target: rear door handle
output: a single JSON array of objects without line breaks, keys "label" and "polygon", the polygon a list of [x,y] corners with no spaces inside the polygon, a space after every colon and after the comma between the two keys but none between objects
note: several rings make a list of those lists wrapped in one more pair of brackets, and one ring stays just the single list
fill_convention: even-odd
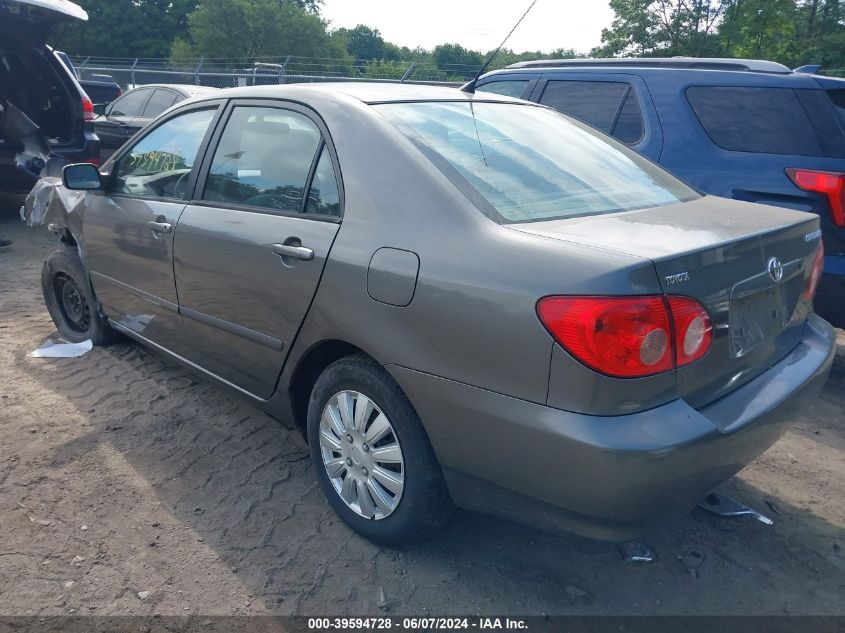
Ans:
[{"label": "rear door handle", "polygon": [[172,233],[172,224],[165,222],[151,221],[147,224],[153,232],[160,233]]},{"label": "rear door handle", "polygon": [[314,259],[314,251],[309,248],[301,246],[296,246],[284,244],[273,244],[272,249],[274,253],[283,257],[289,257],[298,259],[302,261],[309,261]]}]

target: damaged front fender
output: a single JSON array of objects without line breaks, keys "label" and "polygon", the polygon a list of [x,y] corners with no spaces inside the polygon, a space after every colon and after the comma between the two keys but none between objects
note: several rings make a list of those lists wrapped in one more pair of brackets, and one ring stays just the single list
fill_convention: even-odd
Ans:
[{"label": "damaged front fender", "polygon": [[[21,219],[30,227],[46,225],[59,232],[63,229],[67,229],[71,234],[80,235],[82,219],[82,212],[87,192],[70,190],[63,186],[61,177],[53,175],[44,175],[36,184],[28,195],[21,210]],[[52,170],[45,169],[45,173]]]}]

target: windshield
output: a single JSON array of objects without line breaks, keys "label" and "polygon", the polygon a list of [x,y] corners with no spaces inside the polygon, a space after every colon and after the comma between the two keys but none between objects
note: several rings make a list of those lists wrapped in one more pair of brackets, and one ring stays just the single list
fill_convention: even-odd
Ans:
[{"label": "windshield", "polygon": [[373,106],[420,148],[427,157],[481,210],[500,223],[517,223],[623,211],[666,205],[697,198],[695,192],[661,169],[622,145],[588,127],[549,109],[519,104],[430,102],[426,103],[396,103]]}]

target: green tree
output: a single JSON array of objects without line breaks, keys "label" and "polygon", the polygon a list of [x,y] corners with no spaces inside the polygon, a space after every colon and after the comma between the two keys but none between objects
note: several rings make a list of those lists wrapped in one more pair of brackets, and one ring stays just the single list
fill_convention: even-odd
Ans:
[{"label": "green tree", "polygon": [[347,51],[357,60],[379,60],[385,58],[386,43],[378,30],[364,25],[359,25],[352,29],[341,28],[334,32],[340,37],[345,38]]},{"label": "green tree", "polygon": [[736,0],[609,0],[615,15],[612,26],[602,31],[602,46],[591,52],[595,56],[667,56],[678,55],[705,56],[718,54],[721,49],[717,31],[726,9]]},{"label": "green tree", "polygon": [[186,31],[188,15],[197,8],[198,0],[77,0],[89,14],[89,20],[85,22],[75,21],[55,43],[58,48],[72,54],[105,57],[163,57],[168,55],[174,38]]},{"label": "green tree", "polygon": [[432,52],[433,59],[439,69],[443,71],[449,76],[465,77],[473,67],[480,68],[484,61],[481,54],[478,52],[467,49],[458,44],[443,44],[435,47]]},{"label": "green tree", "polygon": [[295,56],[348,59],[342,38],[332,37],[327,31],[326,24],[320,16],[294,2],[275,0],[204,0],[199,8],[188,17],[188,37],[177,38],[172,47],[172,57],[177,61],[190,58],[204,57],[241,59],[246,65],[254,63],[259,57],[291,55]]},{"label": "green tree", "polygon": [[796,64],[800,58],[800,45],[798,40],[799,22],[795,0],[742,0],[735,3],[726,13],[724,21],[719,30],[725,52],[728,56],[742,58],[758,58],[775,60],[790,64]]}]

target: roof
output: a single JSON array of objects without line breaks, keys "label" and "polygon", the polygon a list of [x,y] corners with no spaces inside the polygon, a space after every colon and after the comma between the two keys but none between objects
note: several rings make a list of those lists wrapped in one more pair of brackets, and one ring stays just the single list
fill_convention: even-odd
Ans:
[{"label": "roof", "polygon": [[562,67],[626,67],[677,68],[711,70],[749,71],[756,72],[782,74],[789,74],[794,72],[786,66],[775,62],[763,60],[720,58],[669,57],[671,58],[617,58],[540,60],[519,62],[508,66],[509,69],[557,68]]},{"label": "roof", "polygon": [[190,97],[204,95],[218,92],[221,90],[215,87],[190,84],[143,84],[135,87],[134,89],[149,88],[166,88],[178,91],[179,92]]},{"label": "roof", "polygon": [[332,82],[326,83],[292,84],[233,88],[223,90],[220,95],[229,98],[305,98],[318,95],[325,97],[338,96],[350,97],[368,104],[396,102],[439,101],[472,101],[521,102],[517,99],[490,93],[482,93],[475,95],[462,91],[458,88],[417,84],[405,84],[381,82]]}]

